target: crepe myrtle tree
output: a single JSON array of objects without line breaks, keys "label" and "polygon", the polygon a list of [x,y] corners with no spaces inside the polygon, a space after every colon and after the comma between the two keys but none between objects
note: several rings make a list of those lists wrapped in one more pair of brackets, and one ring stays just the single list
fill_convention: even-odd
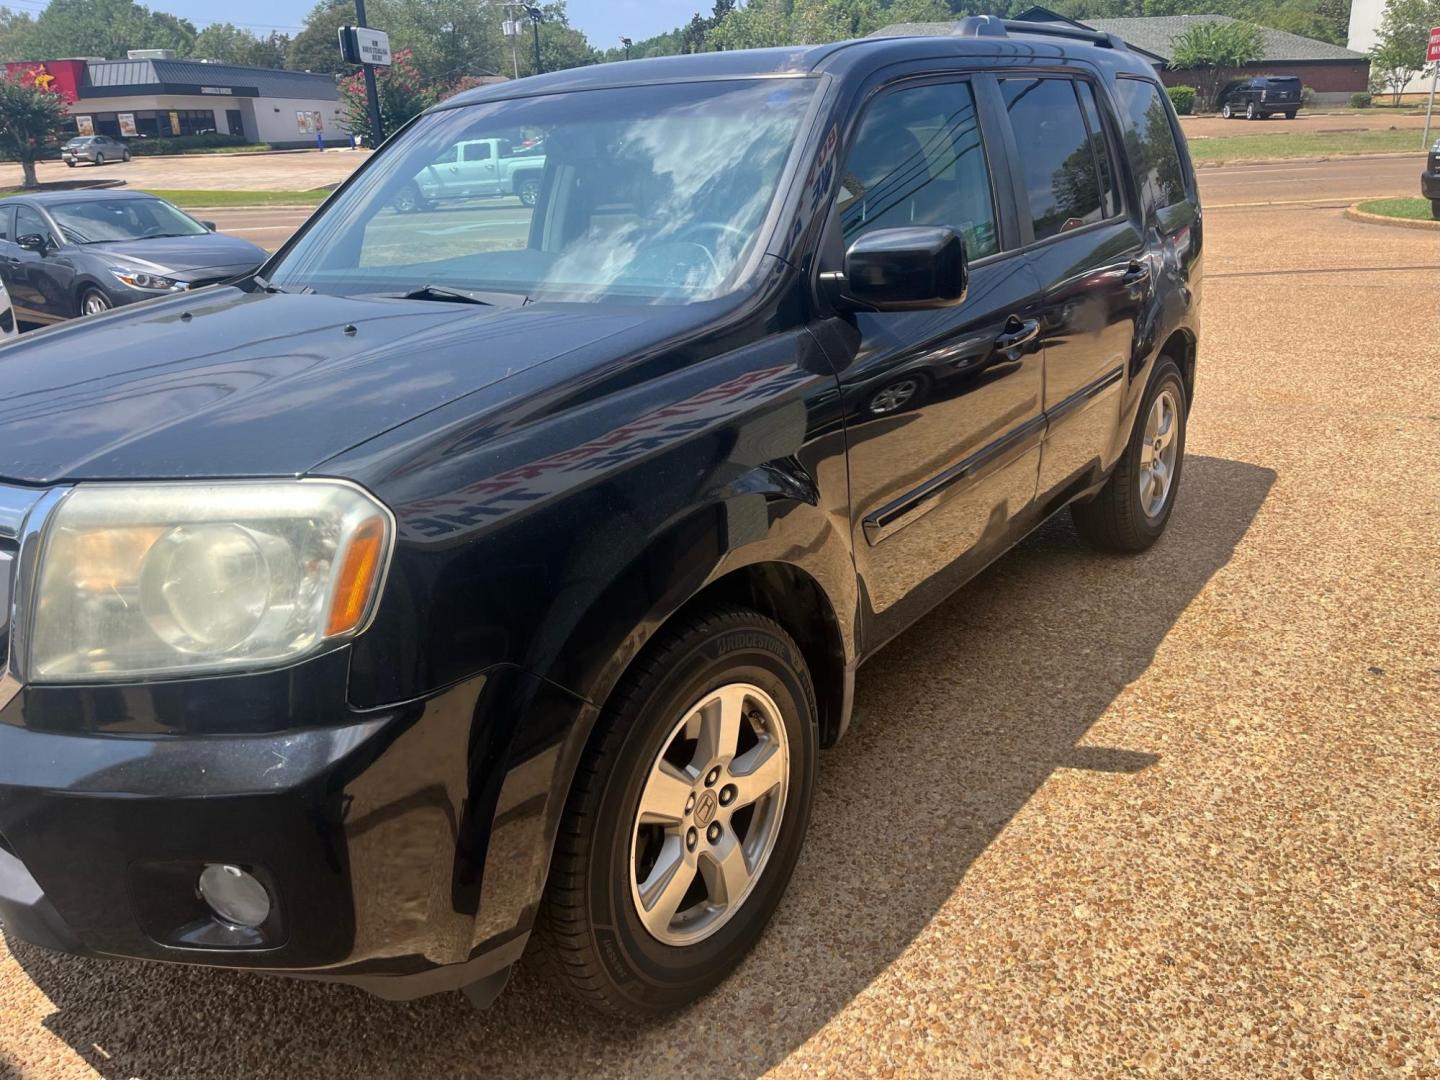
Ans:
[{"label": "crepe myrtle tree", "polygon": [[66,104],[61,94],[42,85],[36,85],[34,72],[21,72],[0,77],[0,156],[20,162],[23,172],[23,187],[30,188],[38,186],[35,164],[58,137],[65,116]]},{"label": "crepe myrtle tree", "polygon": [[1262,33],[1257,26],[1244,22],[1207,22],[1194,23],[1172,42],[1173,55],[1169,66],[1173,69],[1193,69],[1196,73],[1197,90],[1203,108],[1209,110],[1216,106],[1223,77],[1228,70],[1242,67],[1262,58],[1264,49]]},{"label": "crepe myrtle tree", "polygon": [[[395,52],[392,65],[377,68],[375,73],[382,121],[386,132],[394,132],[437,100],[435,88],[426,86],[416,67],[410,50],[404,49]],[[357,72],[341,80],[339,87],[342,119],[346,131],[364,136],[368,145],[375,146],[375,134],[371,129],[366,92],[362,73]]]}]

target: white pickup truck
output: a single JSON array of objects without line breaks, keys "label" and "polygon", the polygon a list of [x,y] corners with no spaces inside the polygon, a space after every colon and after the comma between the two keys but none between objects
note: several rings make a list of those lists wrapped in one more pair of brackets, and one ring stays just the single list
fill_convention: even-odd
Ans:
[{"label": "white pickup truck", "polygon": [[506,139],[480,139],[459,142],[418,173],[411,182],[400,189],[392,201],[396,210],[406,213],[421,210],[438,200],[515,195],[526,206],[533,207],[536,202],[545,165],[544,149],[537,147],[516,150]]}]

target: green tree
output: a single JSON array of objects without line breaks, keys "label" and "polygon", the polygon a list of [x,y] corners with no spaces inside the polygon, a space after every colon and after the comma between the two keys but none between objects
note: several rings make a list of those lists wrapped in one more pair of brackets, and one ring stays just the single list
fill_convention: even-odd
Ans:
[{"label": "green tree", "polygon": [[210,59],[233,64],[249,64],[256,39],[252,33],[227,22],[212,24],[202,29],[196,37],[192,49],[192,54],[198,58]]},{"label": "green tree", "polygon": [[0,61],[12,61],[28,57],[27,38],[34,30],[34,20],[30,13],[0,6]]},{"label": "green tree", "polygon": [[65,101],[59,92],[36,87],[33,72],[21,75],[0,77],[0,156],[21,162],[24,188],[35,187],[38,183],[34,164],[56,139],[65,115]]},{"label": "green tree", "polygon": [[1440,25],[1440,0],[1389,0],[1383,13],[1375,47],[1371,50],[1372,72],[1372,86],[1392,94],[1394,104],[1398,104],[1405,86],[1417,75],[1426,69],[1425,55],[1429,28]]},{"label": "green tree", "polygon": [[1207,110],[1215,106],[1222,79],[1228,70],[1241,67],[1263,57],[1263,39],[1259,28],[1250,23],[1236,22],[1199,22],[1190,26],[1172,41],[1171,69],[1195,69],[1198,95]]},{"label": "green tree", "polygon": [[89,56],[123,59],[129,49],[174,49],[180,55],[191,55],[197,34],[195,26],[187,20],[162,12],[155,12],[131,0],[53,0],[23,34],[23,44],[16,59],[48,59],[64,57]]},{"label": "green tree", "polygon": [[[284,63],[288,69],[326,73],[348,74],[354,71],[353,66],[344,63],[340,57],[337,33],[340,26],[354,24],[355,14],[353,3],[346,0],[322,0],[307,16],[304,27],[292,40]],[[371,1],[367,6],[367,20],[375,25],[388,26],[385,4]]]}]

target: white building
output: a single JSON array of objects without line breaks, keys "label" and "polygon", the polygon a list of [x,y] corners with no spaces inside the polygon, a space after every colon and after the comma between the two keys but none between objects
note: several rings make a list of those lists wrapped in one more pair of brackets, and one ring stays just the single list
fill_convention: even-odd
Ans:
[{"label": "white building", "polygon": [[[1387,0],[1352,0],[1347,45],[1350,50],[1367,53],[1377,44],[1379,29]],[[1405,93],[1428,93],[1431,81],[1430,75],[1423,73],[1406,85]]]}]

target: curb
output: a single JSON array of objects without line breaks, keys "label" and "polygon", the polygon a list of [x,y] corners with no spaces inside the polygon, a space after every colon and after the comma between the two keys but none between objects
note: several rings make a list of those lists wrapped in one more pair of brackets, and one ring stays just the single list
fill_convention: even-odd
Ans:
[{"label": "curb", "polygon": [[1420,157],[1422,152],[1418,151],[1406,151],[1348,154],[1331,154],[1316,156],[1268,158],[1248,158],[1195,162],[1195,167],[1199,169],[1253,165],[1294,164],[1317,163],[1338,160],[1352,160],[1414,158]]},{"label": "curb", "polygon": [[1343,217],[1359,222],[1377,225],[1435,231],[1440,231],[1440,220],[1408,219],[1370,213],[1359,209],[1359,202],[1344,209]]}]

